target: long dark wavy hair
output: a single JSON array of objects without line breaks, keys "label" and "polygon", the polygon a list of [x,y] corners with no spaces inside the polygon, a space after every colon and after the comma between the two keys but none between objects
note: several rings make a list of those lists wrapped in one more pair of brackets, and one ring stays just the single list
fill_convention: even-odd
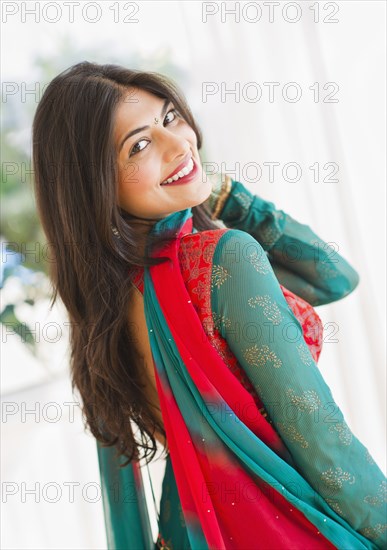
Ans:
[{"label": "long dark wavy hair", "polygon": [[[122,466],[145,457],[150,463],[157,451],[154,431],[166,434],[144,392],[142,359],[134,346],[128,326],[127,312],[134,289],[127,272],[132,266],[151,266],[167,260],[167,258],[151,258],[151,251],[173,236],[164,234],[148,237],[145,256],[139,255],[139,243],[144,238],[138,222],[143,218],[131,216],[117,205],[118,170],[113,134],[116,109],[130,87],[140,88],[170,101],[196,134],[198,150],[202,144],[202,136],[183,94],[171,80],[158,73],[127,69],[118,65],[81,62],[62,72],[49,83],[38,105],[33,122],[33,152],[34,188],[38,213],[47,240],[50,253],[49,274],[53,289],[51,308],[59,295],[68,312],[70,324],[70,359],[72,392],[76,387],[80,394],[83,424],[103,446],[116,446],[116,455],[128,458]],[[198,231],[220,227],[211,218],[211,214],[204,203],[192,208],[193,224]],[[139,428],[141,438],[136,438],[131,421]],[[145,452],[141,457],[140,448]]]}]

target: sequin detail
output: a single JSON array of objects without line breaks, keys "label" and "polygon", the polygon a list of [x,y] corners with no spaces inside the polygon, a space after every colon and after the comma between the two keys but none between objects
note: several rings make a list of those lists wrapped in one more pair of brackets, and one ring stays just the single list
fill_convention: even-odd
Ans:
[{"label": "sequin detail", "polygon": [[328,430],[332,433],[336,431],[339,435],[339,441],[344,445],[350,445],[352,441],[353,435],[345,421],[340,423],[339,422],[329,426]]},{"label": "sequin detail", "polygon": [[263,367],[270,363],[274,368],[278,368],[282,366],[282,362],[280,358],[276,355],[274,351],[270,349],[268,345],[258,346],[255,343],[253,347],[248,348],[243,352],[243,356],[249,364],[254,366]]},{"label": "sequin detail", "polygon": [[350,485],[355,483],[355,476],[354,476],[348,472],[343,471],[341,467],[336,467],[335,469],[331,468],[321,473],[321,479],[325,485],[333,489],[337,490],[341,488],[344,482],[348,481]]},{"label": "sequin detail", "polygon": [[386,481],[382,481],[377,491],[376,495],[372,496],[373,495],[367,495],[364,499],[364,501],[372,506],[379,507],[384,503],[387,502],[387,483]]},{"label": "sequin detail", "polygon": [[250,307],[254,308],[258,306],[262,307],[264,316],[268,319],[275,325],[279,325],[282,321],[282,316],[280,311],[276,303],[271,299],[269,295],[265,295],[261,296],[257,295],[248,299],[248,303]]},{"label": "sequin detail", "polygon": [[301,411],[305,411],[310,413],[316,410],[321,406],[321,402],[319,398],[317,393],[313,390],[309,390],[303,391],[301,396],[297,395],[293,389],[290,388],[286,390],[286,393],[292,403]]},{"label": "sequin detail", "polygon": [[281,433],[284,438],[299,443],[301,447],[305,449],[309,447],[309,443],[304,437],[303,435],[298,432],[293,425],[282,423],[277,422],[276,425],[278,429]]}]

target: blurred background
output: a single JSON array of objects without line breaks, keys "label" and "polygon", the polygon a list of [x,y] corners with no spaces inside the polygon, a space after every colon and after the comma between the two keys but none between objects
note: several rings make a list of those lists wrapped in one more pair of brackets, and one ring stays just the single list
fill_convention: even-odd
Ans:
[{"label": "blurred background", "polygon": [[[158,71],[174,79],[184,91],[205,138],[201,158],[210,167],[226,173],[301,222],[309,225],[325,242],[336,243],[339,251],[361,275],[357,290],[339,302],[316,308],[325,327],[323,351],[318,365],[350,427],[385,472],[385,148],[385,3],[381,1],[309,2],[224,2],[166,1],[106,2],[2,2],[2,77],[1,300],[2,349],[1,354],[2,436],[1,467],[3,498],[1,546],[7,549],[103,549],[106,543],[95,440],[83,428],[77,395],[71,392],[68,365],[68,329],[66,312],[59,302],[50,310],[51,288],[47,276],[46,240],[36,216],[32,186],[31,123],[45,85],[62,70],[82,60],[124,65],[129,68]],[[158,507],[165,460],[155,459],[149,468]],[[157,528],[147,469],[144,478],[155,537]]]}]

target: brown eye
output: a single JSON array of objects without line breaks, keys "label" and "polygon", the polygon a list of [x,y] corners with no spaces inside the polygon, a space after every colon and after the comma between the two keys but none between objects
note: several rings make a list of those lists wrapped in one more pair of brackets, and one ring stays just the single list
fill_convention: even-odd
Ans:
[{"label": "brown eye", "polygon": [[129,155],[129,157],[130,157],[140,152],[144,149],[147,147],[144,147],[140,149],[138,147],[140,143],[144,142],[144,141],[149,143],[149,140],[143,139],[134,144]]},{"label": "brown eye", "polygon": [[176,110],[177,109],[171,109],[167,114],[164,120],[165,121],[169,114],[170,115],[172,112],[174,115],[172,119],[169,123],[176,119],[178,115],[178,114]]}]

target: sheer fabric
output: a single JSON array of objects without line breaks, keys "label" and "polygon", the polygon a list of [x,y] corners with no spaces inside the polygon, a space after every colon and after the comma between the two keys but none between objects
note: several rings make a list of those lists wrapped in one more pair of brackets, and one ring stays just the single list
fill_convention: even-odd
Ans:
[{"label": "sheer fabric", "polygon": [[217,174],[213,177],[213,191],[208,201],[209,207],[214,211],[219,203],[224,203],[218,214],[223,222],[228,228],[239,229],[249,233],[262,247],[267,252],[270,262],[279,282],[287,288],[314,306],[330,303],[341,299],[354,290],[359,282],[358,272],[338,253],[337,247],[331,246],[315,234],[307,224],[302,224],[282,210],[277,209],[273,203],[253,194],[240,182],[233,180],[222,174]]}]

